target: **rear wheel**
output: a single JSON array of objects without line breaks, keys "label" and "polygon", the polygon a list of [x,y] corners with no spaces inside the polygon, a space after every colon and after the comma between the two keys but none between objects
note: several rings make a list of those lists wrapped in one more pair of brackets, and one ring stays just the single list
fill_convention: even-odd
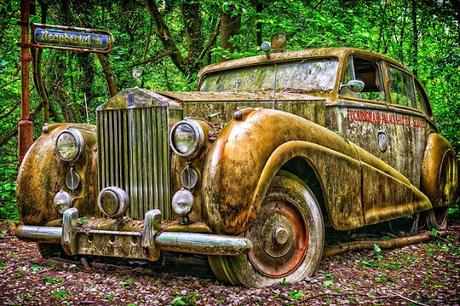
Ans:
[{"label": "rear wheel", "polygon": [[277,283],[284,280],[291,282],[299,281],[307,276],[311,276],[316,270],[321,259],[324,243],[324,225],[319,205],[312,191],[298,178],[282,170],[273,180],[256,219],[244,235],[253,242],[254,247],[248,255],[230,256],[209,256],[209,263],[214,273],[219,280],[236,285],[241,285],[249,287],[262,287]]},{"label": "rear wheel", "polygon": [[435,207],[427,212],[426,214],[426,218],[427,222],[429,228],[434,228],[442,230],[447,228],[448,212],[448,207]]},{"label": "rear wheel", "polygon": [[435,207],[426,213],[426,217],[428,226],[439,229],[444,229],[447,227],[448,213],[448,205],[452,204],[455,200],[456,191],[458,186],[458,171],[455,156],[451,150],[444,157],[438,178],[437,186],[439,195],[437,200],[435,200]]}]

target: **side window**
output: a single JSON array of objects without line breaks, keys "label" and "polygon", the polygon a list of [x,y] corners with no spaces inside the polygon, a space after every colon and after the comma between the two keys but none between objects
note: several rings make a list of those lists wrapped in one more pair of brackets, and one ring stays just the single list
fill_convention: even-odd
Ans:
[{"label": "side window", "polygon": [[340,92],[341,95],[377,101],[385,101],[386,99],[379,62],[375,60],[355,57],[350,56],[347,61],[346,65],[344,78],[341,84],[346,84],[350,80],[354,79],[363,81],[365,85],[364,89],[360,92],[356,93],[346,88],[342,88]]},{"label": "side window", "polygon": [[391,99],[392,103],[414,108],[417,108],[414,91],[414,85],[412,76],[394,67],[389,66],[388,75],[390,83]]},{"label": "side window", "polygon": [[422,89],[420,84],[416,81],[415,82],[415,88],[416,98],[417,108],[423,112],[423,113],[428,114],[428,109],[427,107],[428,101],[426,101],[425,97],[423,94],[423,89]]}]

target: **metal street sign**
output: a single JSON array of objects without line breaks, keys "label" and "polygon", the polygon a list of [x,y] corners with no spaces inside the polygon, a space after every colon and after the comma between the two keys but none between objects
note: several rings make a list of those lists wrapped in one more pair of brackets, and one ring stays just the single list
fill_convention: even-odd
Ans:
[{"label": "metal street sign", "polygon": [[32,35],[33,47],[58,49],[79,51],[84,52],[108,53],[112,51],[113,37],[110,32],[102,30],[82,28],[40,24],[32,24]]}]

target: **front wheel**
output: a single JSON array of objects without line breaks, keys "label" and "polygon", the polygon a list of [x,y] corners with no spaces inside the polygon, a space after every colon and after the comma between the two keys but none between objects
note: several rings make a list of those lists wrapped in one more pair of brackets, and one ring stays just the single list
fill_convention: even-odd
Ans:
[{"label": "front wheel", "polygon": [[214,273],[219,280],[236,285],[242,285],[248,287],[262,287],[271,285],[282,281],[295,282],[313,274],[316,270],[321,259],[324,245],[325,233],[323,220],[319,204],[312,191],[298,178],[282,170],[273,180],[268,192],[264,199],[257,217],[244,235],[253,242],[253,248],[248,255],[230,256],[208,256],[209,262]]}]

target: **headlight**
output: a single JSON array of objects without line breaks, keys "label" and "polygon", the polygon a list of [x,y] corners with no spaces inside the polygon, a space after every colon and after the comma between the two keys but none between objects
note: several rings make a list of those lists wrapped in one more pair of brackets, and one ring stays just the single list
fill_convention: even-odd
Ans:
[{"label": "headlight", "polygon": [[83,151],[84,146],[84,142],[83,138],[81,134],[78,130],[72,129],[68,129],[61,132],[58,136],[56,140],[56,151],[60,158],[64,161],[68,161],[68,162],[76,160],[80,156]]},{"label": "headlight", "polygon": [[204,142],[204,132],[200,124],[193,120],[189,119],[186,119],[181,121],[174,125],[171,131],[170,140],[170,145],[174,152],[178,155],[184,157],[188,157],[192,155],[200,149]]}]

